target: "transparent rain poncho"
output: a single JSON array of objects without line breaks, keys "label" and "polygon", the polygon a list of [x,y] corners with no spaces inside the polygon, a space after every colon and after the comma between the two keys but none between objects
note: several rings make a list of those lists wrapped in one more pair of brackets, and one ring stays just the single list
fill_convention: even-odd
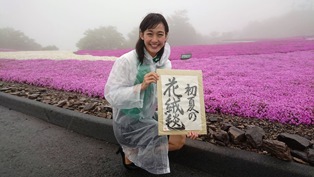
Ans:
[{"label": "transparent rain poncho", "polygon": [[136,51],[133,50],[125,54],[116,60],[113,66],[105,87],[105,98],[111,105],[113,109],[113,128],[116,139],[122,147],[125,154],[134,164],[154,174],[161,174],[170,173],[168,154],[168,141],[167,136],[158,136],[158,126],[156,110],[157,106],[157,96],[156,85],[155,83],[151,84],[145,91],[140,92],[141,84],[145,75],[146,74],[159,68],[171,68],[171,63],[169,59],[170,53],[170,47],[166,42],[164,53],[159,61],[155,62],[145,49],[145,54],[144,61],[142,65],[138,62]]}]

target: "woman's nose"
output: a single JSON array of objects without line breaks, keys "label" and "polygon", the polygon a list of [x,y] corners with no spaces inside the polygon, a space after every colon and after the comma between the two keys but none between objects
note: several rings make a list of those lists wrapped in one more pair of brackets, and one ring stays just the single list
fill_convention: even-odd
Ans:
[{"label": "woman's nose", "polygon": [[158,41],[158,39],[157,35],[153,35],[152,40],[153,41]]}]

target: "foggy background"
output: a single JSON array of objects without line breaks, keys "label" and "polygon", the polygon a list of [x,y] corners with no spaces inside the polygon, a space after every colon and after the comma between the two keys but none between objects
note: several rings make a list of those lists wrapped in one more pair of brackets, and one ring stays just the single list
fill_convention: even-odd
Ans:
[{"label": "foggy background", "polygon": [[[184,12],[184,17],[187,17],[189,24],[194,28],[196,33],[209,43],[217,43],[225,41],[250,40],[265,38],[280,38],[300,36],[314,36],[314,0],[160,0],[156,1],[134,0],[57,0],[0,0],[0,28],[12,28],[21,32],[42,46],[53,45],[57,46],[61,50],[77,50],[76,45],[87,30],[103,27],[112,26],[126,38],[131,31],[138,28],[139,24],[145,15],[150,12],[157,12],[163,14],[171,26],[171,22],[168,19],[179,12]],[[183,29],[180,35],[173,35],[170,27],[169,38],[174,37],[187,38],[190,34],[185,34]]]}]

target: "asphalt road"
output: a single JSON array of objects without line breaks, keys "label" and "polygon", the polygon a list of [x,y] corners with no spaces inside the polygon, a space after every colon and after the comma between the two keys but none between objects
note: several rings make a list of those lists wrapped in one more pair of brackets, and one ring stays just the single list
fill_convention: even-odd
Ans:
[{"label": "asphalt road", "polygon": [[[118,176],[121,177],[132,177],[139,176],[144,177],[155,176],[143,170],[129,171],[125,169],[122,165],[120,156],[115,154],[118,147],[117,145],[81,135],[51,124],[39,119],[14,111],[0,105],[0,177],[72,177],[112,177]],[[171,162],[171,173],[160,176],[201,177],[217,177],[204,172]]]}]

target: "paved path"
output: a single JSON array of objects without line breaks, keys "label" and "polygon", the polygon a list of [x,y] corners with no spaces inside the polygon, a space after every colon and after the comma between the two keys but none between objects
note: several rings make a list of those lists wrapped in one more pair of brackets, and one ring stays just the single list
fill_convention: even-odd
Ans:
[{"label": "paved path", "polygon": [[[106,177],[108,176],[131,177],[139,176],[144,177],[155,176],[143,170],[135,171],[129,171],[125,170],[121,163],[121,157],[115,154],[117,145],[98,140],[78,134],[57,126],[51,124],[39,119],[14,111],[0,105],[0,176],[3,177],[42,177],[67,177],[71,176],[80,177]],[[200,177],[216,177],[207,173],[171,162],[171,174],[161,176]]]}]

